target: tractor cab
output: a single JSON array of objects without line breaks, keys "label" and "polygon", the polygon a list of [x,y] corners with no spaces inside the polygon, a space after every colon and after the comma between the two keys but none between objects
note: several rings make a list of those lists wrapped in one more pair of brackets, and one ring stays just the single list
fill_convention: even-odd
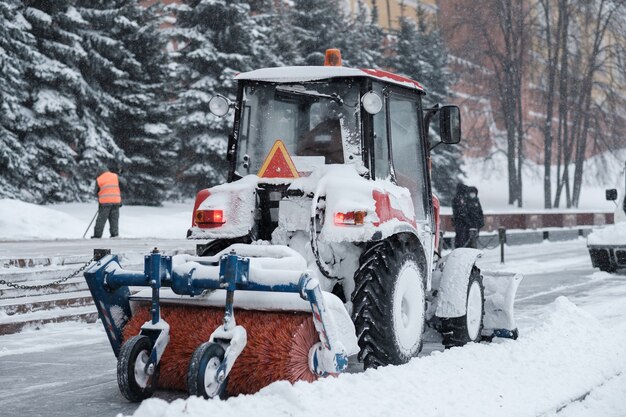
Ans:
[{"label": "tractor cab", "polygon": [[[279,225],[280,201],[313,193],[320,177],[333,171],[334,177],[356,175],[363,179],[385,182],[406,190],[406,196],[395,195],[397,202],[407,196],[412,208],[389,207],[387,220],[396,219],[414,226],[423,222],[423,230],[432,235],[435,231],[433,200],[430,186],[428,124],[434,115],[439,116],[441,142],[452,144],[460,141],[460,112],[454,105],[425,110],[422,105],[423,87],[416,81],[381,70],[348,68],[342,66],[339,50],[327,50],[326,66],[266,68],[237,75],[238,89],[236,102],[232,103],[224,96],[215,96],[210,103],[211,112],[224,117],[234,108],[234,128],[228,144],[229,183],[254,182],[256,204],[245,208],[256,213],[252,216],[232,212],[236,205],[220,206],[205,203],[211,190],[202,190],[197,197],[189,238],[249,241],[260,240],[272,241],[272,234]],[[356,216],[347,210],[339,213],[351,221]],[[306,221],[287,221],[306,225],[310,213],[302,213]],[[241,220],[250,219],[250,228],[241,227]],[[199,254],[209,254],[215,251],[199,248]],[[368,213],[355,218],[366,220]],[[370,218],[374,225],[376,218],[373,212]],[[363,236],[358,239],[369,240],[371,235]],[[295,214],[287,212],[283,217]]]}]

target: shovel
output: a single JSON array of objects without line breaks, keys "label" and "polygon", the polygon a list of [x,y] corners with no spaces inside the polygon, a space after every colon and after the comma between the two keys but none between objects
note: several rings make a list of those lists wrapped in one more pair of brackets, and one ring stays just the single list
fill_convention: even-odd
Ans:
[{"label": "shovel", "polygon": [[91,220],[89,224],[82,237],[84,239],[87,233],[91,227],[91,226],[96,218],[99,212],[99,207],[98,209]]}]

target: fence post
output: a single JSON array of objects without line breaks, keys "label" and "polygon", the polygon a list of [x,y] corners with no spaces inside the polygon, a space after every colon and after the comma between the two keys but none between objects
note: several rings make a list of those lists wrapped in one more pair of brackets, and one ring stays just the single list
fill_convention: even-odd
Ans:
[{"label": "fence post", "polygon": [[498,231],[500,246],[500,263],[503,264],[505,263],[504,252],[504,246],[506,242],[506,230],[504,227],[500,227],[499,226]]},{"label": "fence post", "polygon": [[106,256],[111,254],[111,249],[94,249],[93,251],[93,255],[94,261],[98,261]]},{"label": "fence post", "polygon": [[469,231],[470,234],[468,247],[476,249],[477,248],[478,230],[479,229],[474,228],[470,228]]}]

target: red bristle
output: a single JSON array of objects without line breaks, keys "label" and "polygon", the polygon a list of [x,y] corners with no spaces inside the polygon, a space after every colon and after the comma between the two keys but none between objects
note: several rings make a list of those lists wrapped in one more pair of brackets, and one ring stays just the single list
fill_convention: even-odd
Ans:
[{"label": "red bristle", "polygon": [[319,336],[316,331],[312,319],[303,321],[299,330],[294,336],[294,342],[291,346],[291,350],[289,353],[289,362],[288,369],[290,372],[290,377],[287,379],[293,382],[299,380],[303,380],[308,382],[312,382],[316,380],[317,376],[311,372],[308,363],[308,358],[311,347],[319,341]]},{"label": "red bristle", "polygon": [[[229,376],[227,389],[228,395],[249,394],[254,393],[273,382],[280,380],[295,382],[299,380],[314,381],[317,377],[308,369],[308,351],[320,339],[314,327],[311,314],[302,312],[293,313],[235,310],[236,322],[247,330],[248,340],[246,347],[237,359]],[[186,390],[187,370],[192,353],[200,344],[208,340],[210,335],[222,322],[224,313],[223,309],[185,306],[164,305],[161,310],[162,317],[170,324],[170,341],[161,360],[159,386],[168,389]],[[138,309],[124,329],[124,340],[139,333],[142,325],[149,317],[149,310],[146,306]]]}]

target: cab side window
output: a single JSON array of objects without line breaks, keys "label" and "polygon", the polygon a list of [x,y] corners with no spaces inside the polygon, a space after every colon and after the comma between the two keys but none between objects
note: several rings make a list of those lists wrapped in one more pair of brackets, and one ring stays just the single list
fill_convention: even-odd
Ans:
[{"label": "cab side window", "polygon": [[390,119],[392,151],[394,172],[398,185],[406,188],[410,191],[415,208],[416,219],[421,220],[426,219],[426,202],[425,197],[427,193],[425,185],[425,167],[424,157],[420,135],[420,110],[417,100],[400,95],[392,94],[389,101],[389,115]]}]

